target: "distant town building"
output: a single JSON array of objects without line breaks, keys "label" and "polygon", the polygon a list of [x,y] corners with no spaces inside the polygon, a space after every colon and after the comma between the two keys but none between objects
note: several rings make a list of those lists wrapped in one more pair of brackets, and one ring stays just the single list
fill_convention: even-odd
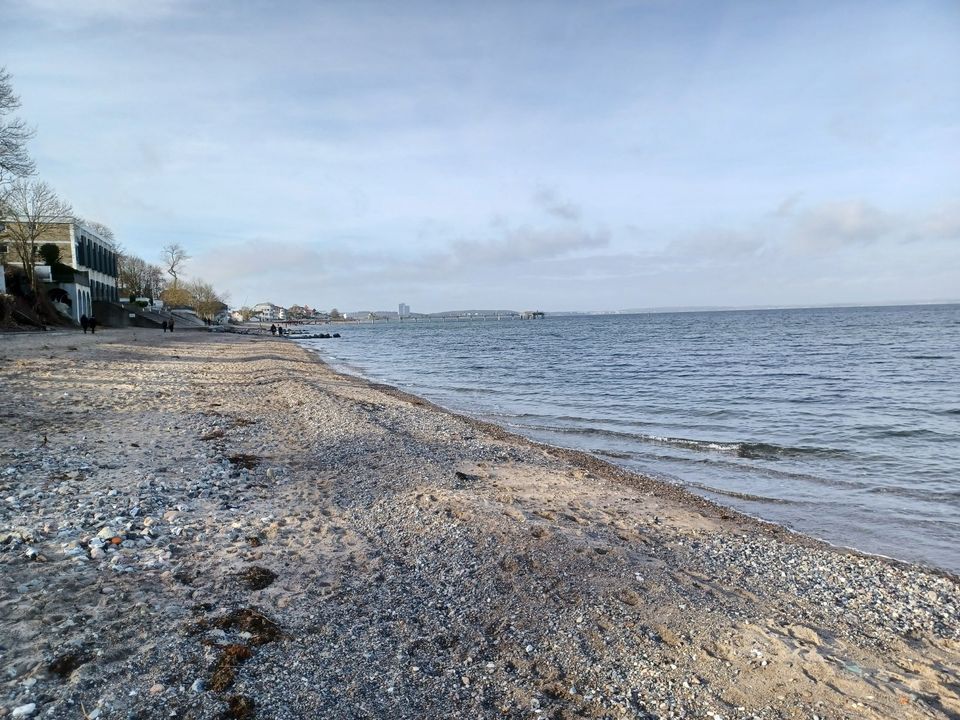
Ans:
[{"label": "distant town building", "polygon": [[253,306],[253,319],[261,321],[269,321],[286,320],[287,316],[287,311],[281,307],[269,302],[265,302]]},{"label": "distant town building", "polygon": [[399,303],[399,310],[398,314],[401,319],[410,316],[410,306],[405,303]]},{"label": "distant town building", "polygon": [[318,317],[318,312],[309,306],[293,305],[287,309],[287,315],[288,319],[310,319]]}]

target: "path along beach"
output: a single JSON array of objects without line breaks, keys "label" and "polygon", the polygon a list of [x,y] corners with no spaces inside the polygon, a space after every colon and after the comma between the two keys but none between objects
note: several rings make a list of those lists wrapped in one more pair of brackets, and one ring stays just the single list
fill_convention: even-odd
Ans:
[{"label": "path along beach", "polygon": [[960,591],[955,577],[922,568],[837,550],[575,452],[543,447],[386,387],[335,373],[293,342],[226,334],[107,330],[94,336],[66,333],[0,335],[0,717],[81,718],[954,718],[960,716]]}]

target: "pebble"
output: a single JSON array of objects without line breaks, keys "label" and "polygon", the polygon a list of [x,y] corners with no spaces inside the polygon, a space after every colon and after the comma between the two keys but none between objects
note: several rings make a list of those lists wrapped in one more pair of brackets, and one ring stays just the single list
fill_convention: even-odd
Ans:
[{"label": "pebble", "polygon": [[14,708],[12,712],[12,717],[15,718],[28,717],[34,714],[36,710],[36,703],[29,703]]}]

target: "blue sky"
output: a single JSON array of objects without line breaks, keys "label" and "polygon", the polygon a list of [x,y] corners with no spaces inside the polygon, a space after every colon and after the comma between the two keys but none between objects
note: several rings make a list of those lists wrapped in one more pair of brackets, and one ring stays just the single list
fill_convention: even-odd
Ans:
[{"label": "blue sky", "polygon": [[0,61],[13,75],[25,118],[38,127],[31,147],[41,173],[83,216],[111,225],[126,249],[154,261],[165,241],[180,241],[193,256],[188,270],[227,291],[234,305],[264,301],[346,309],[387,309],[407,301],[415,311],[467,308],[611,309],[666,306],[731,306],[960,298],[960,4],[953,2],[507,2],[503,3],[255,2],[0,0]]}]

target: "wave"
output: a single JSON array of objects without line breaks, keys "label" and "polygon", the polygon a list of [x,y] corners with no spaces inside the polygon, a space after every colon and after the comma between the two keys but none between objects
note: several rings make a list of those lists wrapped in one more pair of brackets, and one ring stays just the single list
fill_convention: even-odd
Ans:
[{"label": "wave", "polygon": [[688,485],[703,491],[719,495],[748,501],[775,504],[798,504],[793,501],[781,498],[775,498],[730,490],[724,490],[700,483],[688,483]]},{"label": "wave", "polygon": [[592,454],[619,460],[630,460],[634,459],[634,455],[632,453],[615,451],[602,449],[591,449],[590,451]]},{"label": "wave", "polygon": [[784,446],[771,443],[753,442],[736,442],[703,440],[625,432],[593,427],[562,427],[519,423],[513,426],[534,430],[565,434],[608,437],[680,448],[694,451],[727,454],[746,459],[763,459],[776,460],[781,458],[807,456],[832,457],[841,457],[847,455],[845,451],[834,448],[813,446]]}]

